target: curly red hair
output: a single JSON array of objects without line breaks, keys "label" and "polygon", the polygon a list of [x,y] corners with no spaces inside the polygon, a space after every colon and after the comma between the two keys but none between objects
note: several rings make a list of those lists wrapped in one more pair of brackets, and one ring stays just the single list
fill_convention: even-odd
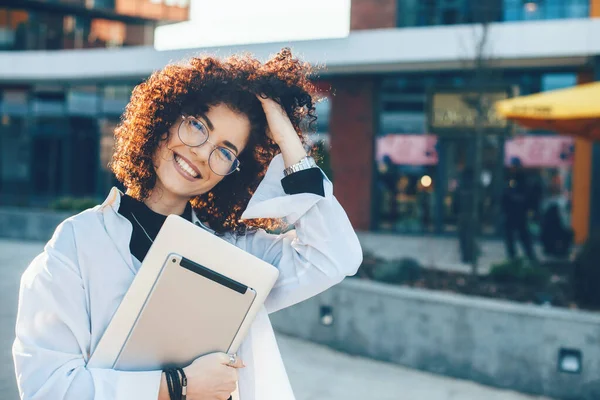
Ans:
[{"label": "curly red hair", "polygon": [[292,56],[291,51],[285,48],[264,64],[249,55],[238,55],[222,60],[209,56],[195,57],[181,63],[172,64],[155,73],[134,89],[119,126],[115,130],[115,149],[110,167],[119,181],[123,183],[129,195],[141,201],[148,197],[155,185],[157,176],[154,168],[153,157],[161,142],[168,139],[169,129],[181,114],[198,115],[204,113],[212,106],[224,104],[234,111],[244,114],[249,118],[251,127],[250,138],[245,150],[238,156],[243,167],[239,172],[227,176],[209,192],[191,199],[191,203],[201,220],[208,223],[219,235],[230,231],[242,235],[249,227],[270,229],[279,224],[272,220],[241,221],[240,217],[265,173],[272,158],[279,152],[279,148],[266,134],[267,123],[263,109],[255,94],[260,94],[276,100],[284,108],[300,138],[304,139],[301,129],[307,121],[312,124],[316,119],[314,101],[316,89],[309,78],[313,71],[309,64],[301,62]]}]

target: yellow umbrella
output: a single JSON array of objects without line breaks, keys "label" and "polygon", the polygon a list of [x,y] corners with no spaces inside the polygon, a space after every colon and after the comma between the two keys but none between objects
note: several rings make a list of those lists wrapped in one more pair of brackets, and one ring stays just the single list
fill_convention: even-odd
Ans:
[{"label": "yellow umbrella", "polygon": [[566,134],[600,140],[600,81],[569,88],[509,99],[500,101],[495,104],[496,110],[499,114],[518,123],[523,126],[534,129],[542,129],[551,130]]}]

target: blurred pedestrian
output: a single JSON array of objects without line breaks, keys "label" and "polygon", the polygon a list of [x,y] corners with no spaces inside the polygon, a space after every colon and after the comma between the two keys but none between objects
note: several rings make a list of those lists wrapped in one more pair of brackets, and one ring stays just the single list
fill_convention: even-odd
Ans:
[{"label": "blurred pedestrian", "polygon": [[549,191],[549,196],[545,201],[542,208],[540,239],[542,244],[544,253],[549,256],[564,258],[569,255],[573,241],[574,234],[571,226],[568,207],[568,200],[562,193],[560,183],[556,182],[552,182]]},{"label": "blurred pedestrian", "polygon": [[396,222],[398,218],[398,207],[397,203],[398,187],[399,174],[396,166],[388,155],[385,155],[379,164],[379,174],[384,202],[387,198],[387,203],[388,213],[387,218],[392,227],[392,230],[395,229]]},{"label": "blurred pedestrian", "polygon": [[432,184],[430,180],[429,176],[426,176],[427,182],[426,180],[427,185],[422,184],[424,183],[423,177],[417,184],[417,192],[416,196],[420,219],[423,231],[428,231],[431,224],[431,218]]},{"label": "blurred pedestrian", "polygon": [[528,259],[533,262],[537,261],[533,246],[531,234],[529,227],[529,213],[533,207],[533,197],[523,170],[518,163],[513,165],[509,172],[508,181],[502,193],[501,206],[503,214],[505,234],[505,241],[507,254],[510,259],[514,260],[516,256],[515,244],[517,235]]}]

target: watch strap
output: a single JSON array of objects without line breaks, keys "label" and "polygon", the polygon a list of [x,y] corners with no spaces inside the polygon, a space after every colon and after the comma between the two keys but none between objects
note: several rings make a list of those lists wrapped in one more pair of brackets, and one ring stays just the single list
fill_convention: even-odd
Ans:
[{"label": "watch strap", "polygon": [[303,170],[317,167],[317,165],[315,161],[312,157],[308,156],[302,158],[299,162],[292,165],[287,168],[284,169],[284,176],[288,176],[296,172],[302,171]]}]

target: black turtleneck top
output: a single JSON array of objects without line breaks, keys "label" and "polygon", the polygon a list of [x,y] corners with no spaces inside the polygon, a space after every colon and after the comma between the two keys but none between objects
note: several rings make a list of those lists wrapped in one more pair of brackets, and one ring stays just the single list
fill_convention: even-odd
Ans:
[{"label": "black turtleneck top", "polygon": [[[123,195],[121,201],[118,212],[126,218],[132,223],[133,229],[129,247],[131,252],[140,262],[143,261],[154,240],[165,221],[167,216],[154,212],[142,202],[135,199],[128,195]],[[311,193],[324,196],[323,177],[321,170],[318,168],[310,168],[292,174],[282,179],[281,183],[286,194]],[[191,222],[192,220],[192,208],[189,202],[181,216]]]}]

